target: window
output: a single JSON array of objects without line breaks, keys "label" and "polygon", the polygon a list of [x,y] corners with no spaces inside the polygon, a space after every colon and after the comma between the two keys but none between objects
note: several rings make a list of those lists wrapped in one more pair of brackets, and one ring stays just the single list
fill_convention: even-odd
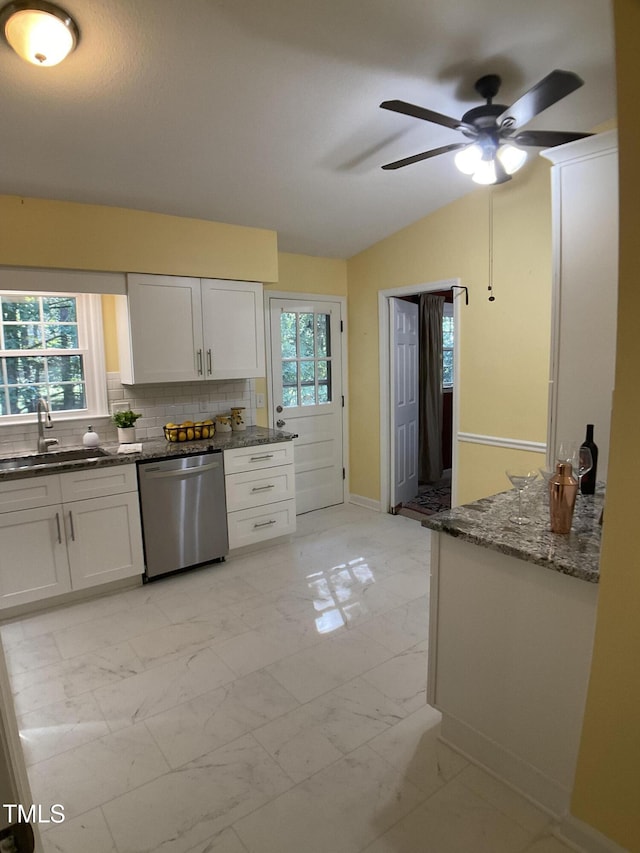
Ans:
[{"label": "window", "polygon": [[282,370],[283,407],[291,407],[315,405],[331,402],[331,355],[330,314],[307,312],[288,312],[282,311],[280,323]]},{"label": "window", "polygon": [[0,423],[16,423],[33,420],[39,396],[46,398],[52,411],[69,417],[107,414],[101,317],[99,296],[64,293],[33,293],[0,291]]},{"label": "window", "polygon": [[445,303],[443,307],[443,350],[442,354],[443,364],[443,388],[453,388],[454,342],[454,330],[453,303]]}]

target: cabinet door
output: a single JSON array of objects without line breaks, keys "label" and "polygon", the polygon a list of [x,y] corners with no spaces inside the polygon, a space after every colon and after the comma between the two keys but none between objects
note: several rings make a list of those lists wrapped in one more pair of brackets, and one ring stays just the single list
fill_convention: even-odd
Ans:
[{"label": "cabinet door", "polygon": [[148,383],[198,380],[204,377],[200,281],[194,278],[154,275],[129,275],[128,280],[128,355],[126,336],[122,335],[124,320],[119,319],[119,340],[122,381],[126,383]]},{"label": "cabinet door", "polygon": [[81,589],[137,575],[141,575],[144,571],[140,518],[137,491],[123,494],[74,502],[63,505],[72,589]]},{"label": "cabinet door", "polygon": [[258,283],[202,279],[202,302],[205,360],[205,379],[228,379],[265,376],[264,343],[264,317],[262,297],[262,285]]},{"label": "cabinet door", "polygon": [[63,526],[62,507],[59,505],[0,514],[0,609],[48,598],[69,591],[71,587]]}]

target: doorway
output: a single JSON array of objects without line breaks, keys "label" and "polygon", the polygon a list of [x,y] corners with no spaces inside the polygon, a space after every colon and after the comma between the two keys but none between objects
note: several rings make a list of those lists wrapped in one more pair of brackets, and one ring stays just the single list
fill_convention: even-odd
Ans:
[{"label": "doorway", "polygon": [[[456,503],[456,491],[459,376],[460,298],[464,297],[458,279],[454,279],[383,291],[379,293],[380,387],[381,510],[394,513],[401,505],[412,509],[401,512],[417,518],[422,514],[431,514]],[[445,333],[442,342],[443,384],[439,389],[443,431],[447,436],[435,461],[420,457],[418,437],[425,408],[412,403],[418,395],[420,338],[417,329],[418,299],[423,295],[442,294],[447,300],[443,305],[440,327]],[[427,446],[424,422],[422,423],[423,445]],[[430,424],[431,442],[433,447],[433,424]],[[427,478],[429,482],[419,482]]]},{"label": "doorway", "polygon": [[344,502],[346,472],[344,460],[345,446],[345,405],[344,300],[338,297],[309,296],[297,294],[271,293],[266,295],[267,309],[269,418],[271,427],[295,433],[296,511],[300,514]]}]

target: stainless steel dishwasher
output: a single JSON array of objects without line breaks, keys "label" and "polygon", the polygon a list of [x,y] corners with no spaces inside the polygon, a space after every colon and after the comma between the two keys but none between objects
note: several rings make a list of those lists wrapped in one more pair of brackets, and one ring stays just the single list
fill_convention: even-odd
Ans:
[{"label": "stainless steel dishwasher", "polygon": [[223,456],[221,450],[198,455],[138,463],[138,474],[147,579],[185,568],[223,558],[228,552]]}]

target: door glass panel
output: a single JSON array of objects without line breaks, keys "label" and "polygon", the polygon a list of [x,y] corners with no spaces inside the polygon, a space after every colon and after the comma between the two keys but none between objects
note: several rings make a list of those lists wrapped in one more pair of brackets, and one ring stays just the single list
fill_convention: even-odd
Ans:
[{"label": "door glass panel", "polygon": [[311,313],[301,313],[298,320],[299,338],[299,356],[302,358],[314,357],[315,353],[314,338],[314,315]]},{"label": "door glass panel", "polygon": [[316,352],[318,357],[331,355],[330,348],[330,315],[324,314],[316,314],[316,335],[317,341]]},{"label": "door glass panel", "polygon": [[296,314],[292,312],[282,312],[280,324],[281,326],[281,354],[282,358],[296,358]]},{"label": "door glass panel", "polygon": [[315,385],[311,385],[309,386],[302,386],[301,391],[301,405],[304,406],[311,405],[315,405],[316,402]]},{"label": "door glass panel", "polygon": [[306,384],[310,383],[315,384],[315,361],[300,361],[301,380],[302,384]]},{"label": "door glass panel", "polygon": [[325,403],[329,402],[329,390],[328,385],[324,384],[319,384],[318,389],[318,403]]},{"label": "door glass panel", "polygon": [[297,387],[283,387],[283,400],[282,404],[284,408],[291,407],[298,407],[298,391]]},{"label": "door glass panel", "polygon": [[282,375],[283,385],[288,386],[297,386],[297,362],[293,361],[289,361],[287,362],[283,362],[282,367]]}]

